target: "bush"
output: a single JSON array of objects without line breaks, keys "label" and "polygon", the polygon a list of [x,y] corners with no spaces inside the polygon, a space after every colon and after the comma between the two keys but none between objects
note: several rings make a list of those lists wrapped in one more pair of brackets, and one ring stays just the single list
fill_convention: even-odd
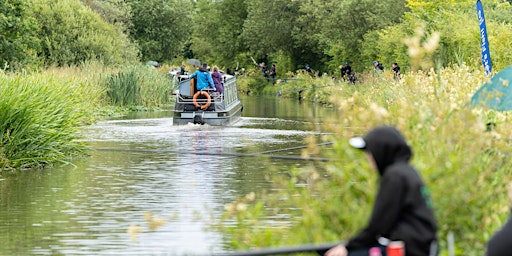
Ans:
[{"label": "bush", "polygon": [[[435,63],[439,66],[449,66],[455,64],[460,65],[464,64],[477,69],[482,69],[480,37],[478,21],[475,13],[455,12],[448,10],[442,10],[437,14],[430,14],[426,29],[419,36],[420,44],[424,44],[427,39],[434,33],[438,32],[440,36],[439,46],[433,55],[429,56],[429,61]],[[393,62],[398,62],[402,67],[402,72],[409,69],[416,64],[409,59],[411,53],[405,43],[404,39],[418,37],[415,33],[417,26],[426,22],[410,13],[404,17],[403,22],[399,24],[371,32],[365,35],[365,39],[362,45],[362,57],[370,61],[375,59],[390,67]],[[486,21],[488,32],[489,44],[494,70],[500,70],[512,64],[512,57],[510,49],[510,43],[504,38],[511,38],[510,24],[496,22],[488,18]]]},{"label": "bush", "polygon": [[44,59],[41,61],[48,65],[56,65],[61,66],[74,65],[78,65],[88,61],[95,60],[99,61],[107,65],[117,65],[125,63],[134,63],[137,59],[137,48],[129,40],[127,35],[123,34],[122,30],[113,25],[103,21],[101,17],[90,9],[86,7],[78,0],[68,0],[56,1],[45,0],[41,1],[33,1],[32,15],[38,22],[40,26],[38,33],[40,38],[42,38],[42,48],[38,55]]}]

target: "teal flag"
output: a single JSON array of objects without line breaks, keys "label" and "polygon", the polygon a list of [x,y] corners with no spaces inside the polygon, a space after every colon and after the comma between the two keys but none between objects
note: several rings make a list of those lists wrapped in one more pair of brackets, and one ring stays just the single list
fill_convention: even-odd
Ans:
[{"label": "teal flag", "polygon": [[470,105],[475,106],[480,106],[489,108],[501,111],[505,111],[512,110],[512,66],[509,66],[496,74],[481,87],[472,97]]}]

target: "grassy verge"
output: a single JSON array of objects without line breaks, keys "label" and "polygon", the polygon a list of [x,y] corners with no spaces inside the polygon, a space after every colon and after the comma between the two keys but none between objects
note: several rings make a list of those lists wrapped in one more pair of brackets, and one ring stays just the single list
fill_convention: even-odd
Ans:
[{"label": "grassy verge", "polygon": [[[306,77],[302,85],[290,83],[283,90],[283,96],[291,95],[300,87],[312,88],[303,92],[305,98],[328,102],[338,107],[339,111],[338,121],[326,121],[325,125],[332,133],[321,140],[334,142],[334,147],[326,151],[312,147],[303,154],[315,155],[319,152],[333,159],[324,166],[328,176],[322,176],[314,166],[300,170],[292,169],[288,177],[279,177],[274,180],[277,189],[270,193],[258,193],[255,200],[243,198],[226,207],[226,214],[217,227],[230,237],[228,244],[233,248],[260,247],[306,243],[335,241],[350,237],[365,224],[369,215],[375,191],[377,174],[371,171],[362,153],[350,148],[347,141],[351,136],[363,134],[376,125],[388,124],[397,126],[405,135],[414,150],[413,164],[420,170],[431,191],[439,224],[439,237],[441,241],[442,255],[447,255],[446,237],[449,232],[454,232],[457,255],[483,255],[485,243],[507,217],[509,210],[506,189],[510,181],[511,165],[508,157],[512,132],[509,125],[511,117],[506,113],[467,107],[470,97],[486,81],[483,72],[471,70],[464,66],[456,66],[435,72],[406,74],[400,81],[394,81],[389,73],[364,77],[363,82],[356,85],[334,83],[328,78],[318,79],[312,82]],[[275,224],[280,222],[274,218],[272,223],[268,222],[268,216],[283,216],[284,225]],[[485,125],[489,122],[496,122],[496,127],[489,131]]]},{"label": "grassy verge", "polygon": [[109,68],[97,63],[88,63],[81,67],[59,68],[52,68],[42,71],[30,73],[0,73],[0,96],[3,100],[0,104],[0,170],[39,168],[58,163],[67,163],[71,158],[82,154],[82,150],[85,146],[80,142],[80,127],[93,123],[99,119],[116,115],[121,115],[127,111],[142,110],[153,110],[169,107],[173,101],[171,81],[160,70],[143,66],[131,66],[118,70]]},{"label": "grassy verge", "polygon": [[58,162],[64,162],[71,157],[79,154],[83,146],[78,141],[78,130],[80,126],[92,121],[92,114],[99,99],[100,89],[89,84],[85,85],[71,76],[58,76],[53,73],[54,69],[47,72],[34,74],[0,74],[0,96],[3,100],[0,104],[0,169],[18,169],[42,167]]}]

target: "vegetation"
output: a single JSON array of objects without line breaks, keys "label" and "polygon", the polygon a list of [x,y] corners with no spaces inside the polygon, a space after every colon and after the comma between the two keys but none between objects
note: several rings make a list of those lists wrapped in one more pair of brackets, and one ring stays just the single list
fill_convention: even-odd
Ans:
[{"label": "vegetation", "polygon": [[[486,78],[482,70],[470,72],[470,68],[464,65],[445,68],[437,71],[407,73],[400,81],[395,81],[390,72],[377,76],[368,76],[362,84],[333,83],[331,78],[319,78],[303,94],[308,99],[316,98],[332,101],[339,110],[339,123],[326,122],[325,127],[333,134],[323,136],[322,141],[334,142],[333,149],[326,150],[313,146],[319,142],[312,140],[311,147],[302,154],[309,156],[328,156],[332,160],[326,166],[327,178],[318,168],[293,169],[288,176],[273,179],[276,188],[268,193],[258,193],[254,201],[243,198],[226,207],[226,214],[220,225],[221,229],[228,234],[230,246],[237,249],[333,241],[349,237],[362,228],[369,216],[376,187],[376,174],[370,168],[363,154],[348,145],[348,138],[357,135],[362,135],[376,125],[393,124],[403,131],[414,151],[413,162],[421,172],[431,190],[439,223],[441,245],[446,255],[446,237],[449,232],[454,232],[458,255],[483,255],[484,245],[509,212],[507,185],[510,181],[510,164],[507,157],[512,133],[509,126],[511,116],[506,113],[466,107],[472,94]],[[283,93],[294,94],[295,89],[292,83]],[[489,130],[485,125],[490,122],[496,123],[496,129]],[[302,86],[313,80],[304,76]]]},{"label": "vegetation", "polygon": [[171,83],[172,81],[152,67],[136,66],[129,66],[116,73],[110,75],[106,77],[107,95],[112,105],[117,106],[129,106],[133,107],[138,106],[146,108],[161,108],[167,105],[168,106],[171,101],[173,87]]},{"label": "vegetation", "polygon": [[[330,104],[340,109],[340,123],[325,124],[333,130],[321,140],[335,142],[333,150],[326,152],[312,146],[305,154],[328,154],[333,160],[325,166],[329,178],[322,178],[314,167],[304,171],[292,170],[289,176],[274,181],[281,189],[244,198],[227,207],[226,219],[236,218],[231,227],[218,226],[231,236],[229,246],[237,248],[331,241],[351,235],[363,225],[371,207],[376,175],[369,170],[360,153],[349,148],[345,140],[351,136],[361,134],[377,124],[394,124],[403,131],[415,150],[414,162],[431,188],[439,221],[441,240],[451,231],[455,234],[459,255],[482,255],[484,244],[508,211],[504,184],[510,182],[507,155],[510,132],[508,114],[465,107],[470,96],[485,79],[480,62],[480,35],[473,1],[387,0],[377,2],[369,0],[306,0],[302,1],[228,0],[101,1],[97,0],[25,1],[0,1],[0,93],[3,100],[0,106],[0,169],[43,167],[53,163],[64,162],[79,154],[84,146],[79,141],[78,127],[94,121],[98,113],[110,114],[108,106],[158,108],[170,103],[170,89],[163,70],[149,68],[137,64],[152,59],[172,65],[194,57],[225,68],[246,67],[245,79],[240,79],[240,88],[246,93],[272,93]],[[494,71],[512,64],[511,0],[485,0],[484,4]],[[253,58],[259,62],[276,63],[279,78],[287,78],[270,87],[253,64]],[[358,74],[358,85],[349,85],[335,80],[339,64],[349,61]],[[391,72],[373,73],[370,63],[377,59],[389,67],[392,62],[400,63],[404,77],[399,81],[393,81]],[[269,215],[286,216],[287,225],[267,224],[264,218]],[[302,72],[306,63],[327,75],[320,78]],[[273,226],[273,229],[253,229],[257,226]],[[492,130],[484,125],[490,122],[497,124]]]},{"label": "vegetation", "polygon": [[56,162],[64,162],[71,157],[80,154],[83,146],[79,141],[78,130],[81,124],[88,121],[89,107],[97,103],[99,99],[94,96],[99,94],[98,89],[92,85],[85,86],[71,76],[67,77],[56,76],[50,72],[41,74],[17,75],[0,74],[0,92],[2,99],[0,106],[0,141],[1,145],[0,160],[0,168],[5,170],[12,168],[20,169],[38,167],[43,167]]},{"label": "vegetation", "polygon": [[34,31],[36,27],[36,20],[30,17],[26,10],[27,4],[20,0],[13,1],[4,1],[0,3],[0,18],[3,22],[0,22],[0,68],[4,69],[16,67],[20,66],[26,62],[32,62],[35,58],[35,49],[37,49],[39,40],[38,40]]},{"label": "vegetation", "polygon": [[[258,62],[277,63],[278,76],[283,77],[307,64],[322,73],[337,74],[339,64],[349,61],[357,73],[371,69],[372,60],[378,60],[388,67],[394,62],[398,62],[404,70],[415,70],[422,67],[412,67],[408,54],[408,49],[402,39],[413,36],[419,27],[423,28],[425,35],[440,34],[440,47],[429,57],[431,62],[443,67],[465,64],[472,68],[480,67],[480,42],[477,17],[473,0],[456,1],[404,0],[396,1],[346,0],[264,1],[225,0],[221,1],[203,0],[128,1],[66,0],[56,3],[46,0],[12,1],[0,3],[3,21],[0,25],[2,37],[0,61],[5,69],[17,69],[30,67],[80,65],[84,62],[92,60],[115,66],[150,60],[169,63],[179,63],[189,58],[196,58],[227,69],[237,67],[254,68],[252,58]],[[509,41],[511,30],[512,18],[509,14],[512,8],[509,0],[483,0],[487,23],[491,54],[494,66],[498,70],[508,66],[512,58]]]},{"label": "vegetation", "polygon": [[[119,115],[119,109],[112,109],[107,106],[118,106],[128,110],[141,109],[157,109],[170,105],[172,100],[170,82],[165,75],[152,68],[144,66],[130,66],[120,71],[109,68],[97,63],[84,64],[81,68],[50,68],[43,72],[29,73],[0,73],[0,93],[3,100],[0,106],[0,150],[0,170],[44,167],[57,163],[67,163],[71,157],[83,155],[82,151],[85,146],[80,141],[79,127],[93,122],[108,115]],[[127,89],[132,87],[133,91]]]}]

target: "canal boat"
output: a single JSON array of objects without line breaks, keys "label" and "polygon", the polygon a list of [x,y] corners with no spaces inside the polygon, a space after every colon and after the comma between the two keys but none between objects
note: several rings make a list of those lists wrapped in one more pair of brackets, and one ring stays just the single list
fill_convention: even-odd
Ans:
[{"label": "canal boat", "polygon": [[221,73],[223,82],[223,93],[219,94],[214,91],[206,90],[196,91],[196,79],[189,79],[189,75],[181,75],[177,74],[173,75],[174,82],[178,85],[174,93],[176,100],[173,113],[173,125],[185,125],[189,123],[197,124],[220,125],[230,125],[236,122],[240,119],[243,108],[242,104],[238,96],[238,91],[236,81],[236,77],[228,74]]}]

